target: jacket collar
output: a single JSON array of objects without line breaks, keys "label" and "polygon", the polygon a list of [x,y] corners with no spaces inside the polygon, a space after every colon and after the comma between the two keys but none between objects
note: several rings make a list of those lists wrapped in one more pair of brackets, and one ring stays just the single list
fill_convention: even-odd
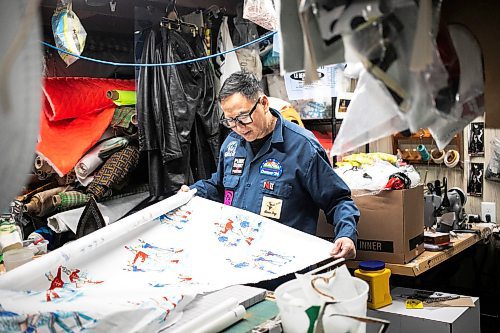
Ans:
[{"label": "jacket collar", "polygon": [[273,143],[280,143],[284,141],[283,138],[283,129],[284,125],[283,122],[283,118],[280,112],[272,108],[271,108],[269,109],[272,114],[277,117],[277,121],[275,125],[271,139],[272,144]]}]

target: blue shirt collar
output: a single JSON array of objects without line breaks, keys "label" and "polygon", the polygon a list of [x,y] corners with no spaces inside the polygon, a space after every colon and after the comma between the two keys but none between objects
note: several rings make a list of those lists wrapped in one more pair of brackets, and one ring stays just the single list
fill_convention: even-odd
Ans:
[{"label": "blue shirt collar", "polygon": [[283,138],[283,129],[284,125],[283,122],[283,118],[280,112],[272,108],[269,108],[270,112],[275,116],[277,117],[277,121],[274,128],[271,140],[272,143],[280,143],[284,141]]}]

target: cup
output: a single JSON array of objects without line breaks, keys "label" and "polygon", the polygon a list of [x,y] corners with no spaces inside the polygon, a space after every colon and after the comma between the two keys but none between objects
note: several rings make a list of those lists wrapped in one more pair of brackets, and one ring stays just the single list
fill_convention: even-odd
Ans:
[{"label": "cup", "polygon": [[28,248],[21,248],[19,249],[15,249],[7,251],[3,253],[3,258],[5,269],[7,272],[30,261],[33,259],[33,251]]}]

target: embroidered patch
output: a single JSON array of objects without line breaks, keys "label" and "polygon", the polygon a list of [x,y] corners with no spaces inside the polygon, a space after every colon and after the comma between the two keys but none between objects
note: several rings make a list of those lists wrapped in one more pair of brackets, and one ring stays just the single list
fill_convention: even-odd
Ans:
[{"label": "embroidered patch", "polygon": [[267,159],[260,165],[259,169],[259,173],[263,175],[272,176],[277,178],[280,177],[283,171],[281,163],[278,160],[274,159]]},{"label": "embroidered patch", "polygon": [[263,199],[260,214],[262,216],[271,218],[275,219],[279,219],[280,218],[283,200],[275,198],[264,196]]},{"label": "embroidered patch", "polygon": [[232,167],[231,174],[236,175],[241,175],[243,171],[243,169],[245,162],[246,158],[237,157],[239,158],[234,158]]},{"label": "embroidered patch", "polygon": [[274,189],[275,183],[270,181],[264,181],[263,184],[263,188],[267,190],[274,191]]},{"label": "embroidered patch", "polygon": [[234,195],[234,191],[230,190],[225,190],[224,195],[224,204],[230,206],[232,205],[232,203]]},{"label": "embroidered patch", "polygon": [[238,141],[232,141],[227,145],[226,150],[224,154],[224,157],[231,157],[235,156],[236,150],[238,143]]}]

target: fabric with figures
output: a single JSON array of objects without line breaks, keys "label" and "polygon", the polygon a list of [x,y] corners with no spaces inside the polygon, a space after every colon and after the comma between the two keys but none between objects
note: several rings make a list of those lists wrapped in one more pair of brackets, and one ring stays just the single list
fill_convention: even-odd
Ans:
[{"label": "fabric with figures", "polygon": [[301,269],[329,258],[331,243],[255,214],[197,197],[191,191],[173,196],[73,242],[38,259],[0,276],[0,332],[24,331],[29,328],[38,332],[68,332],[72,331],[113,332],[135,331],[155,332],[175,323],[185,306],[198,294],[217,290],[235,284],[253,283],[278,277]]}]

